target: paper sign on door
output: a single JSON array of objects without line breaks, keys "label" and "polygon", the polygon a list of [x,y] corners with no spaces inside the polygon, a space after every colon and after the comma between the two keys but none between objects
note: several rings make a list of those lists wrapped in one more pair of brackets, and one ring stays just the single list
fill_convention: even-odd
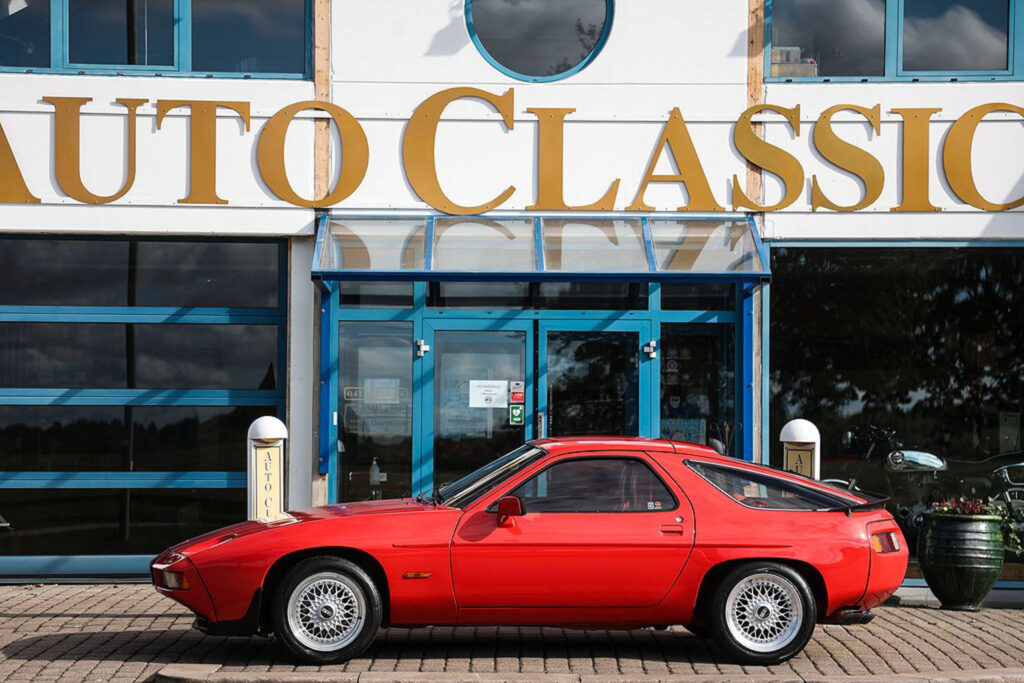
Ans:
[{"label": "paper sign on door", "polygon": [[509,398],[509,402],[514,404],[517,403],[525,403],[525,382],[521,381],[510,381]]},{"label": "paper sign on door", "polygon": [[474,380],[469,380],[469,408],[504,408],[508,406],[508,381]]}]

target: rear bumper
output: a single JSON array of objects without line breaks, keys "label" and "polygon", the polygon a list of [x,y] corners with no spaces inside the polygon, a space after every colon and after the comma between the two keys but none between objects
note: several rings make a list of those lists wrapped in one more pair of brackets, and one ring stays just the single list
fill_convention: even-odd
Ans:
[{"label": "rear bumper", "polygon": [[898,552],[882,553],[871,551],[869,578],[862,598],[857,604],[860,609],[869,610],[882,604],[900,587],[905,577],[909,560],[909,553],[904,538],[894,520],[886,520],[867,524],[868,535],[891,530],[897,534],[901,546]]},{"label": "rear bumper", "polygon": [[849,609],[841,609],[829,617],[824,623],[832,624],[847,625],[865,624],[870,622],[876,616],[869,610],[853,608]]}]

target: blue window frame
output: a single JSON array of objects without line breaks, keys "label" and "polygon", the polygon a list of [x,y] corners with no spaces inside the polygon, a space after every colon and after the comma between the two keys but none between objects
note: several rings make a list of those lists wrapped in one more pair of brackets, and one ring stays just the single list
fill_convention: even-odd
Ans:
[{"label": "blue window frame", "polygon": [[[0,341],[3,345],[0,384],[0,499],[24,514],[33,497],[45,491],[46,501],[32,508],[66,526],[67,509],[99,520],[81,532],[82,545],[61,556],[30,551],[54,546],[37,540],[56,531],[40,527],[18,542],[11,534],[10,511],[0,510],[0,542],[15,543],[0,554],[0,578],[73,575],[135,575],[147,573],[152,553],[180,540],[165,528],[173,523],[193,534],[244,519],[244,433],[253,418],[266,413],[284,414],[286,397],[287,289],[287,244],[282,240],[149,238],[46,238],[4,237],[14,261],[53,252],[50,265],[20,266],[22,285],[14,285],[0,304]],[[48,351],[19,329],[35,325],[57,328],[55,348],[81,361],[100,355],[117,370],[98,374],[115,380],[88,387],[89,369],[53,372],[28,386],[10,379],[32,376],[30,372],[9,370],[22,346],[31,357]],[[145,548],[146,554],[133,554],[87,542],[120,507],[123,548]],[[118,328],[114,336],[132,340],[106,354],[105,335],[86,352],[74,357],[74,344],[91,336],[75,329]],[[247,360],[221,362],[217,355],[254,357],[243,348],[247,332],[260,331],[260,365],[235,374],[227,366],[245,368]],[[92,301],[122,305],[14,305],[10,300],[83,303],[81,289],[93,289]],[[205,367],[225,373],[224,379],[205,378]],[[50,278],[49,288],[35,299],[29,296]],[[184,341],[191,344],[189,354],[174,354]],[[174,369],[195,362],[199,370]],[[232,307],[213,307],[211,297]],[[272,280],[261,282],[264,271]]]},{"label": "blue window frame", "polygon": [[[1024,0],[1005,0],[1007,8],[1005,68],[972,69],[968,68],[954,70],[939,68],[934,70],[904,69],[906,20],[908,0],[879,0],[872,4],[881,4],[884,17],[879,17],[884,23],[884,35],[879,34],[882,63],[878,69],[870,69],[863,75],[818,75],[795,73],[791,75],[772,75],[774,50],[784,49],[790,46],[776,44],[777,30],[773,30],[773,6],[793,0],[765,0],[765,25],[764,80],[769,83],[792,82],[874,82],[897,81],[915,82],[996,81],[1024,80]],[[864,27],[846,26],[851,36],[860,36]],[[836,15],[837,6],[824,1],[828,14]],[[924,30],[937,30],[937,24],[930,27],[924,22]],[[963,30],[963,21],[955,22],[956,29]],[[829,34],[836,35],[834,31],[824,33],[826,41]],[[937,42],[941,44],[942,40],[936,35]],[[799,47],[790,48],[799,52]]]},{"label": "blue window frame", "polygon": [[[43,53],[48,45],[34,46],[29,51],[37,54],[30,59],[13,58],[5,65],[4,41],[0,41],[0,72],[43,73],[86,75],[119,75],[221,78],[308,79],[312,77],[312,0],[263,0],[260,5],[243,3],[230,7],[219,7],[214,3],[205,3],[198,17],[191,0],[165,0],[174,10],[164,37],[173,49],[173,59],[162,58],[151,64],[87,63],[75,59],[71,45],[73,22],[70,4],[85,0],[32,0],[24,12],[36,12],[36,16],[24,22],[25,30],[40,32],[39,24],[49,22],[48,59]],[[227,67],[230,57],[222,53],[228,51],[230,41],[210,41],[210,35],[221,35],[225,25],[240,25],[239,16],[228,16],[239,8],[257,14],[280,11],[290,5],[301,8],[302,24],[281,34],[289,36],[289,40],[269,41],[262,35],[249,36],[239,41],[243,45],[260,45],[264,51],[282,50],[281,43],[289,42],[288,69],[261,68],[258,55],[235,60],[234,68]],[[281,17],[263,16],[263,22],[281,27]],[[211,53],[198,62],[194,58],[198,46]],[[10,44],[17,43],[18,36],[4,36]],[[216,68],[206,68],[206,64],[215,64]],[[279,53],[277,64],[283,63]],[[222,16],[214,16],[219,9]]]},{"label": "blue window frame", "polygon": [[[567,78],[586,68],[600,53],[610,34],[614,11],[614,0],[605,0],[604,21],[599,28],[595,23],[585,26],[577,15],[580,8],[572,6],[583,3],[541,3],[537,5],[524,4],[517,8],[521,15],[526,15],[534,7],[551,15],[560,11],[571,12],[577,23],[568,27],[576,33],[575,39],[581,43],[583,54],[574,62],[568,62],[568,54],[545,54],[521,43],[512,46],[511,39],[518,38],[522,41],[534,39],[552,46],[559,42],[538,34],[538,26],[544,31],[558,31],[559,17],[549,16],[546,22],[530,22],[530,29],[517,36],[509,36],[502,40],[505,54],[500,53],[495,43],[489,51],[485,43],[492,39],[487,36],[481,37],[481,28],[474,18],[473,5],[475,0],[465,0],[464,12],[468,31],[475,46],[483,58],[497,70],[512,78],[527,82],[551,82]],[[507,30],[514,31],[517,17],[501,19],[501,12],[496,12],[493,18],[496,26],[484,30]],[[509,3],[505,10],[516,10],[519,3]],[[494,5],[503,0],[490,0],[489,4]],[[543,65],[532,63],[538,60],[547,62]],[[596,4],[601,0],[592,0]]]},{"label": "blue window frame", "polygon": [[[750,217],[743,215],[713,216],[654,216],[618,215],[604,217],[598,222],[618,223],[618,245],[628,246],[621,223],[636,221],[641,231],[635,247],[642,265],[638,271],[616,273],[557,270],[544,253],[553,253],[550,239],[545,239],[544,220],[571,221],[573,216],[537,216],[520,214],[485,218],[488,226],[534,221],[533,270],[472,270],[486,266],[468,255],[467,270],[434,270],[434,246],[447,248],[436,232],[438,222],[456,220],[449,217],[425,216],[401,219],[391,216],[321,217],[312,275],[321,292],[319,472],[328,476],[328,501],[337,503],[343,453],[339,449],[339,323],[385,321],[411,322],[411,337],[433,348],[435,330],[525,330],[527,355],[537,358],[539,374],[544,374],[545,334],[552,330],[601,331],[632,331],[661,349],[663,326],[707,324],[709,332],[731,334],[735,357],[728,359],[736,371],[730,378],[735,399],[735,418],[741,425],[754,425],[754,340],[753,293],[769,281],[767,252]],[[631,310],[455,309],[428,307],[429,283],[437,280],[487,285],[523,281],[643,282],[649,290],[643,308]],[[430,428],[434,405],[430,387],[434,370],[430,353],[412,358],[413,411],[412,460],[413,494],[429,491],[434,482]],[[639,434],[650,437],[662,437],[660,352],[645,361],[640,372]],[[676,282],[728,284],[715,310],[662,307],[663,287]],[[340,286],[361,283],[373,285],[388,282],[379,300],[401,301],[393,295],[395,285],[408,285],[412,305],[342,305]],[[533,393],[544,381],[528,364],[525,438],[535,437],[537,412],[543,412],[547,392]],[[753,459],[755,431],[749,427],[738,432],[734,454]],[[519,226],[504,232],[495,227],[505,249],[519,253],[524,236]],[[489,236],[482,231],[460,246],[470,252],[484,249]],[[490,260],[515,269],[524,256]],[[722,231],[731,222],[745,229],[724,240]],[[704,231],[705,224],[718,226],[718,233]]]}]

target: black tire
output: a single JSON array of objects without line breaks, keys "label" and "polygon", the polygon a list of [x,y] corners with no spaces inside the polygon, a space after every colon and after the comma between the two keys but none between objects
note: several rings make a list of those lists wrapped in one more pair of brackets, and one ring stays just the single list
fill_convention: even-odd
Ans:
[{"label": "black tire", "polygon": [[367,573],[354,563],[337,557],[323,556],[303,560],[290,569],[273,590],[270,615],[276,635],[292,653],[305,662],[316,664],[337,663],[358,656],[372,643],[380,626],[383,608],[379,590]]},{"label": "black tire", "polygon": [[787,660],[802,651],[813,634],[817,617],[815,599],[805,580],[799,573],[784,565],[772,562],[752,562],[735,567],[725,575],[717,589],[712,602],[709,627],[714,640],[727,654],[741,663],[765,665],[776,664]]}]

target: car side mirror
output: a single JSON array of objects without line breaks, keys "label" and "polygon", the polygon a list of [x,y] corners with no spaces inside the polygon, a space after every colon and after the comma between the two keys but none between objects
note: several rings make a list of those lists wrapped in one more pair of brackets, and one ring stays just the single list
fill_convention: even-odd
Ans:
[{"label": "car side mirror", "polygon": [[497,504],[497,527],[511,527],[515,525],[514,518],[524,514],[523,504],[520,498],[516,496],[507,496],[500,498]]}]

